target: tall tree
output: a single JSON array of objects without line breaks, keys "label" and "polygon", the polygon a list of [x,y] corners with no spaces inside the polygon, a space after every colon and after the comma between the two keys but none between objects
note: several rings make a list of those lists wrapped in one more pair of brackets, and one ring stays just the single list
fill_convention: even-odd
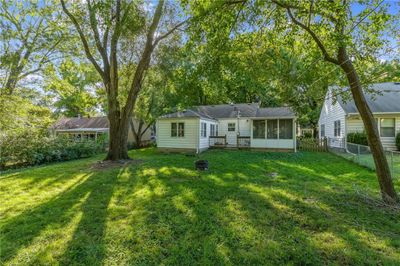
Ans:
[{"label": "tall tree", "polygon": [[[364,91],[368,90],[368,82],[374,81],[366,70],[369,64],[378,60],[380,53],[385,52],[390,41],[386,38],[399,31],[399,22],[388,10],[388,6],[381,1],[370,1],[366,0],[354,2],[344,0],[326,1],[301,1],[275,0],[269,1],[233,0],[231,1],[204,1],[199,5],[197,1],[191,2],[191,12],[204,12],[203,10],[212,9],[214,13],[212,18],[205,23],[199,23],[199,30],[191,34],[201,43],[210,43],[212,47],[218,47],[214,51],[218,53],[222,50],[229,49],[230,40],[246,33],[252,32],[271,37],[271,45],[287,47],[292,45],[293,39],[302,40],[309,51],[319,50],[322,55],[320,61],[324,61],[339,70],[344,77],[364,123],[376,167],[377,174],[383,200],[389,203],[398,202],[398,196],[394,188],[384,150],[380,140],[377,127],[371,111],[365,100]],[[317,79],[325,79],[332,73],[329,71]],[[222,5],[230,5],[230,10],[218,8]],[[285,40],[285,42],[275,42],[278,40]],[[344,85],[341,81],[338,85]],[[280,54],[276,54],[277,59]]]},{"label": "tall tree", "polygon": [[56,59],[59,55],[57,52],[59,47],[65,40],[65,32],[59,22],[60,14],[51,0],[41,4],[36,1],[13,1],[1,0],[0,3],[0,89],[0,94],[5,95],[12,95],[16,87],[20,81],[40,72],[46,64]]},{"label": "tall tree", "polygon": [[[328,2],[318,1],[304,2],[300,1],[295,3],[287,1],[272,0],[276,5],[276,7],[284,9],[293,25],[302,29],[311,37],[322,53],[324,60],[341,68],[347,79],[353,99],[363,121],[369,144],[374,160],[382,197],[385,202],[390,203],[398,202],[399,200],[392,181],[391,174],[384,150],[379,135],[378,128],[370,108],[367,103],[363,90],[363,84],[356,68],[357,60],[361,60],[362,56],[366,57],[371,56],[382,48],[382,44],[381,35],[387,27],[390,16],[387,11],[382,2],[374,2],[365,1],[362,5],[362,11],[358,14],[353,16],[351,2],[345,1],[334,1]],[[358,49],[363,50],[362,53]]]},{"label": "tall tree", "polygon": [[[67,7],[65,1],[61,0],[63,10],[73,24],[80,37],[86,55],[101,76],[106,91],[108,115],[110,125],[109,138],[109,150],[106,159],[111,160],[128,159],[127,144],[129,121],[142,87],[143,78],[149,66],[152,54],[160,41],[167,37],[184,23],[182,22],[173,24],[165,22],[170,27],[164,31],[158,27],[165,9],[164,0],[160,0],[155,8],[152,17],[148,19],[149,15],[139,2],[122,0],[99,2],[87,0],[85,6],[79,3]],[[127,95],[121,95],[120,80],[120,65],[124,66],[128,65],[135,66],[135,70],[129,78],[124,77],[131,82],[125,90]],[[147,10],[152,5],[147,4]]]}]

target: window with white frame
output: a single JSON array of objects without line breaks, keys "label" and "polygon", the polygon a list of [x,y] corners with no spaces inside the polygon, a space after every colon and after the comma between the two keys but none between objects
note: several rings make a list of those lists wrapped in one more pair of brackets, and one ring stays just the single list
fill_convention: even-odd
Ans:
[{"label": "window with white frame", "polygon": [[217,136],[215,135],[216,131],[216,125],[214,124],[210,124],[210,136]]},{"label": "window with white frame", "polygon": [[381,118],[380,121],[380,136],[383,137],[395,137],[395,119],[393,118]]},{"label": "window with white frame", "polygon": [[325,124],[321,124],[320,127],[320,134],[321,138],[324,138],[325,136]]},{"label": "window with white frame", "polygon": [[171,123],[171,137],[184,137],[184,123],[178,123],[175,122]]},{"label": "window with white frame", "polygon": [[341,135],[341,122],[340,120],[336,120],[335,122],[334,120],[334,136],[336,137],[340,137]]},{"label": "window with white frame", "polygon": [[228,131],[235,131],[235,123],[228,123]]},{"label": "window with white frame", "polygon": [[207,136],[207,123],[203,122],[201,122],[201,137],[206,138]]},{"label": "window with white frame", "polygon": [[184,137],[184,123],[178,123],[178,137]]},{"label": "window with white frame", "polygon": [[292,119],[280,119],[279,122],[279,139],[292,139],[293,137],[293,126]]}]

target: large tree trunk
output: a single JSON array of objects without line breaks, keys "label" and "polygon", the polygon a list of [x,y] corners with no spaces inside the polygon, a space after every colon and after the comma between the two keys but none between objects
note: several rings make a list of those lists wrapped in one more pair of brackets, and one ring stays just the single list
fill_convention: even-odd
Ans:
[{"label": "large tree trunk", "polygon": [[129,159],[128,152],[127,142],[128,138],[128,121],[124,120],[123,118],[119,118],[114,116],[110,113],[108,116],[109,122],[109,148],[108,153],[105,160],[120,160]]},{"label": "large tree trunk", "polygon": [[386,157],[379,135],[378,128],[372,113],[366,101],[358,75],[344,48],[339,49],[338,57],[341,68],[345,71],[346,76],[349,83],[355,104],[363,121],[368,140],[369,145],[373,156],[379,183],[383,200],[388,203],[398,202],[398,195],[397,195],[393,184],[389,167]]}]

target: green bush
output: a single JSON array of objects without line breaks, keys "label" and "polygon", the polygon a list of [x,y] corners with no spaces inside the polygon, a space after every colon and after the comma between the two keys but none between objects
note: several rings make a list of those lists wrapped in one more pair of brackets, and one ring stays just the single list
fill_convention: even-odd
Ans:
[{"label": "green bush", "polygon": [[348,133],[347,138],[347,142],[353,143],[356,144],[368,146],[367,134],[364,132],[355,132],[353,133]]},{"label": "green bush", "polygon": [[101,141],[87,140],[75,141],[66,137],[61,136],[55,137],[46,137],[36,132],[29,131],[16,134],[12,134],[5,136],[1,136],[0,143],[0,169],[13,168],[22,166],[37,165],[52,162],[63,161],[88,157],[100,152],[103,150],[103,144]]},{"label": "green bush", "polygon": [[396,145],[398,150],[400,151],[400,133],[397,133],[396,140]]}]

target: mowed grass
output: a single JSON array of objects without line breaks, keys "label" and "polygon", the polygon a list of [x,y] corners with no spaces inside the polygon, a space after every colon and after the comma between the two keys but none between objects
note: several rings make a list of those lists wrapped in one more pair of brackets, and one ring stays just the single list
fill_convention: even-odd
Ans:
[{"label": "mowed grass", "polygon": [[[242,151],[208,151],[199,156],[210,161],[210,171],[198,172],[193,169],[196,157],[158,154],[154,149],[131,151],[132,158],[141,159],[142,163],[114,169],[94,170],[90,167],[99,157],[50,165],[2,174],[0,181],[1,241],[1,263],[7,265],[38,265],[42,264],[81,265],[220,265],[343,264],[400,265],[400,215],[398,209],[381,206],[377,181],[374,173],[344,159],[328,153],[273,153]],[[400,190],[397,180],[396,187]]]}]

